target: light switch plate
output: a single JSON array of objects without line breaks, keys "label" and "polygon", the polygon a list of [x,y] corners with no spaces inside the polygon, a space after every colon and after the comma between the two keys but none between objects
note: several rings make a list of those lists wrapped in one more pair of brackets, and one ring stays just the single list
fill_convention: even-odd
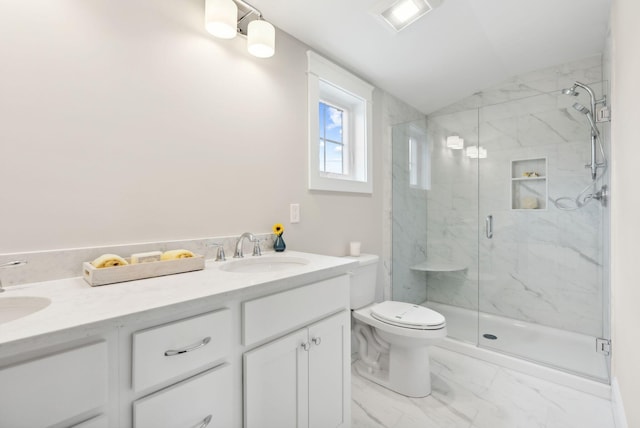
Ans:
[{"label": "light switch plate", "polygon": [[290,223],[299,223],[300,221],[300,205],[297,203],[293,203],[291,204],[290,205]]}]

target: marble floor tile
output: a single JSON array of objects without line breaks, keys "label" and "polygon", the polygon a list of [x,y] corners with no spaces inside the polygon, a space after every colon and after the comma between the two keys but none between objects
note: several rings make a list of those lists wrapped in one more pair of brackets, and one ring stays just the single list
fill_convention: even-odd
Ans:
[{"label": "marble floor tile", "polygon": [[357,428],[615,428],[610,401],[559,385],[444,349],[433,347],[431,351],[432,394],[424,398],[408,398],[388,390],[361,377],[352,369],[352,427]]}]

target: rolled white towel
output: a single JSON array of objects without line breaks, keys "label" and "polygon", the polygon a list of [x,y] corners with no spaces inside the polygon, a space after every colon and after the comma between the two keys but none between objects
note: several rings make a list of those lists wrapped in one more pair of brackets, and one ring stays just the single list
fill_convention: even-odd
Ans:
[{"label": "rolled white towel", "polygon": [[188,250],[182,249],[178,249],[176,250],[172,250],[164,252],[161,257],[161,260],[165,261],[167,260],[171,260],[194,257],[194,253]]},{"label": "rolled white towel", "polygon": [[538,203],[538,199],[534,197],[524,197],[522,200],[522,209],[536,209],[539,207]]}]

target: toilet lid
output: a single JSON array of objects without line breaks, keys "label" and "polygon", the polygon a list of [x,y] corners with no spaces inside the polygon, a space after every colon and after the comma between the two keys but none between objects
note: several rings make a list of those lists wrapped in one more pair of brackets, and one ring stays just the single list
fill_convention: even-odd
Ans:
[{"label": "toilet lid", "polygon": [[434,329],[443,327],[445,323],[445,317],[437,312],[423,306],[402,302],[390,301],[386,301],[375,305],[371,308],[371,315],[380,321],[398,326],[419,329]]}]

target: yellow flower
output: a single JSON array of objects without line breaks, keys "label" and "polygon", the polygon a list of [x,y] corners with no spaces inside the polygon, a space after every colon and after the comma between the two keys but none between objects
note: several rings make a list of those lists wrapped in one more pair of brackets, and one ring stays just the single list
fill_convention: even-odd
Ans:
[{"label": "yellow flower", "polygon": [[272,230],[274,234],[278,236],[282,235],[284,231],[284,227],[282,224],[278,223],[277,223],[273,225]]}]

